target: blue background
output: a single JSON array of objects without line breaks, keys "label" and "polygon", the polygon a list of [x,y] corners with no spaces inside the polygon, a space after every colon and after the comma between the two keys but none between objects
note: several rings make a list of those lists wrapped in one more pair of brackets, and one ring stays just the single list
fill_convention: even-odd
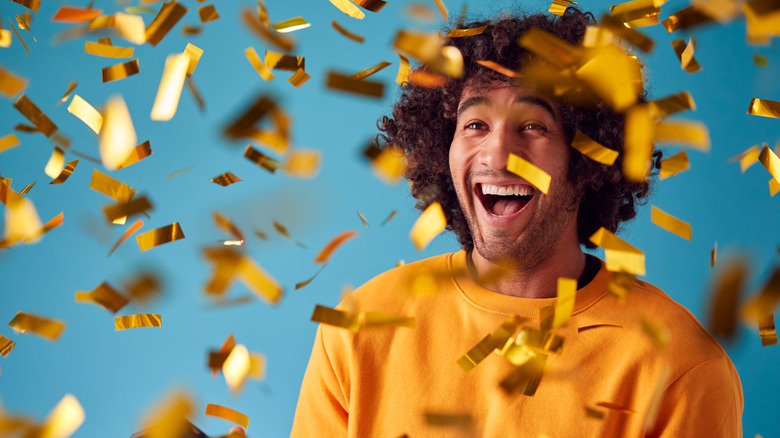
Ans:
[{"label": "blue background", "polygon": [[[139,141],[150,140],[154,155],[137,164],[109,174],[149,197],[155,207],[141,232],[179,221],[187,238],[141,253],[132,237],[108,259],[107,252],[127,227],[106,225],[101,208],[112,200],[88,188],[93,168],[103,167],[83,159],[64,185],[50,185],[43,171],[51,152],[51,142],[40,134],[17,133],[22,145],[0,154],[0,170],[17,192],[32,180],[38,183],[28,195],[44,223],[63,210],[65,223],[37,243],[0,251],[0,333],[17,343],[9,357],[0,359],[0,394],[5,410],[41,420],[66,393],[74,394],[86,410],[86,421],[74,436],[128,436],[139,428],[140,417],[174,388],[185,389],[197,400],[196,424],[213,436],[227,432],[230,423],[203,415],[206,403],[225,405],[249,415],[251,436],[288,436],[316,325],[308,320],[316,303],[335,307],[345,284],[357,286],[395,265],[459,248],[449,233],[438,237],[420,253],[406,237],[418,214],[405,182],[389,186],[375,176],[360,154],[399,91],[394,81],[399,61],[391,45],[398,29],[440,30],[441,18],[432,1],[425,1],[437,21],[427,23],[408,16],[406,1],[392,1],[378,13],[367,12],[364,21],[347,17],[325,0],[267,1],[271,23],[302,15],[313,26],[290,34],[298,41],[293,54],[304,56],[311,80],[298,89],[286,82],[291,73],[276,70],[274,81],[264,82],[245,59],[244,49],[252,45],[260,55],[271,47],[240,24],[240,9],[256,7],[254,2],[181,2],[190,11],[157,46],[135,47],[141,73],[119,81],[102,84],[100,69],[127,60],[102,58],[83,53],[84,40],[96,41],[96,34],[56,44],[55,35],[73,26],[49,21],[62,2],[45,1],[31,23],[36,43],[28,32],[20,31],[30,47],[29,58],[15,37],[11,48],[0,48],[0,65],[30,80],[25,92],[71,139],[73,149],[97,157],[97,136],[58,102],[71,80],[79,82],[75,92],[99,109],[111,95],[122,94],[130,110]],[[747,46],[743,18],[733,22],[670,35],[660,26],[640,29],[657,41],[655,52],[646,58],[651,99],[689,90],[699,109],[675,117],[706,122],[712,139],[712,152],[689,151],[691,170],[655,184],[650,203],[693,224],[693,241],[686,241],[652,224],[648,204],[620,236],[647,253],[647,280],[661,288],[706,323],[710,289],[718,270],[710,267],[710,249],[718,241],[720,266],[729,255],[750,260],[750,292],[758,291],[777,262],[779,201],[768,196],[769,174],[759,163],[744,173],[727,159],[755,144],[778,142],[780,120],[746,115],[751,97],[780,100],[780,58],[773,46]],[[270,174],[242,157],[246,143],[224,139],[221,129],[260,93],[270,93],[292,115],[292,146],[322,151],[322,168],[315,179],[297,179],[283,173]],[[211,269],[201,254],[202,248],[230,238],[213,225],[214,210],[230,217],[247,236],[245,251],[287,288],[277,307],[255,299],[248,305],[216,308],[202,293]],[[742,326],[735,340],[723,344],[741,375],[745,398],[744,436],[780,434],[777,412],[779,346],[762,348],[756,327]],[[75,291],[89,291],[105,281],[120,289],[125,281],[144,270],[158,273],[164,280],[164,296],[145,308],[131,304],[118,313],[161,313],[162,328],[113,331],[113,314],[95,305],[74,302]],[[149,116],[167,55],[182,52],[188,41],[205,50],[193,77],[208,106],[202,114],[186,89],[171,122],[151,121]],[[267,372],[264,382],[249,381],[240,397],[231,395],[221,375],[212,380],[206,357],[231,333],[250,350],[267,356]],[[335,92],[324,87],[328,69],[352,74],[384,60],[393,64],[372,78],[386,83],[385,97],[377,100]],[[5,324],[20,310],[66,321],[68,327],[57,343],[15,332]],[[333,236],[350,228],[361,233],[338,250],[316,280],[298,291],[292,287],[317,272],[313,257]],[[468,6],[470,19],[492,17],[504,10],[547,11],[549,2],[472,1]],[[691,35],[698,40],[695,56],[704,69],[691,75],[682,70],[669,41]],[[16,123],[28,123],[7,98],[0,98],[0,137],[12,133]],[[197,7],[213,3],[222,18],[205,24],[199,36],[182,36],[183,24],[199,24]],[[3,25],[28,9],[7,0],[0,2]],[[230,170],[244,181],[224,188],[208,180]],[[363,45],[346,39],[330,26],[332,20],[367,39]],[[272,219],[281,222],[306,248],[298,247],[272,230]],[[609,10],[609,2],[590,1],[581,5],[598,17]],[[662,7],[661,19],[689,5],[673,0]],[[107,15],[131,4],[98,1]],[[462,1],[445,1],[453,18],[461,11]],[[227,296],[237,297],[251,293],[237,282]],[[767,55],[769,67],[756,67],[753,54]],[[252,235],[257,228],[270,236],[265,242]],[[399,214],[383,227],[380,223],[395,209]],[[168,174],[191,166],[190,171],[166,180]],[[363,212],[371,227],[364,228],[356,212]],[[113,34],[114,45],[132,45]],[[155,14],[146,13],[143,20],[149,25]],[[679,150],[669,146],[667,156]]]}]

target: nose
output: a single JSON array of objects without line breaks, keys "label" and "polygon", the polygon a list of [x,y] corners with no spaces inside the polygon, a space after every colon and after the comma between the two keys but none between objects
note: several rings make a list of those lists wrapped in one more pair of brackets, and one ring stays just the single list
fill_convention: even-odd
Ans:
[{"label": "nose", "polygon": [[484,165],[496,170],[502,170],[506,168],[509,154],[513,151],[513,141],[516,140],[509,128],[505,125],[501,124],[493,127],[485,141],[481,146],[479,154],[479,158],[480,164]]}]

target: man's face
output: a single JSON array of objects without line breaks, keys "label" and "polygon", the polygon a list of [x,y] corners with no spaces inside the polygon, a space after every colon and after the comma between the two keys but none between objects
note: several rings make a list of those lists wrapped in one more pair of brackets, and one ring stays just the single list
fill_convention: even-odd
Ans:
[{"label": "man's face", "polygon": [[[476,88],[466,86],[459,104],[456,129],[449,153],[449,163],[454,185],[460,204],[468,223],[476,251],[473,257],[481,257],[493,263],[510,262],[518,269],[528,270],[549,259],[562,243],[572,245],[571,239],[577,241],[576,220],[577,211],[574,191],[566,177],[570,151],[555,104],[529,89],[515,87],[502,82],[494,82],[488,87]],[[509,153],[517,155],[550,174],[552,179],[547,195],[542,193],[523,178],[506,170]]]}]

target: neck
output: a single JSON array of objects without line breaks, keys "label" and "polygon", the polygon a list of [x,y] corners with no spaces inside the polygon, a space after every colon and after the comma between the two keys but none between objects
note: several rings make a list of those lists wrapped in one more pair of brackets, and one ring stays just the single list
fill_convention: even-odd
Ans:
[{"label": "neck", "polygon": [[488,290],[507,295],[525,298],[551,298],[557,296],[557,286],[558,278],[568,278],[576,280],[581,276],[585,268],[586,258],[580,247],[578,241],[574,244],[563,244],[552,253],[548,259],[531,267],[521,265],[514,263],[495,263],[484,258],[474,249],[467,258],[467,262],[470,273],[478,284]]}]

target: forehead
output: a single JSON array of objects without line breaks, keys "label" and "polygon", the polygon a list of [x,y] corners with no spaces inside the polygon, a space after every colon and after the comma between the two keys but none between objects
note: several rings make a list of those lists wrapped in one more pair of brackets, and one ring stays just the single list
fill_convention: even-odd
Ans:
[{"label": "forehead", "polygon": [[467,84],[462,91],[458,107],[458,116],[469,108],[474,107],[479,105],[501,107],[521,104],[532,105],[549,113],[556,121],[560,120],[560,115],[558,105],[552,100],[536,90],[532,88],[522,86],[518,86],[505,82],[493,82],[489,83]]}]

